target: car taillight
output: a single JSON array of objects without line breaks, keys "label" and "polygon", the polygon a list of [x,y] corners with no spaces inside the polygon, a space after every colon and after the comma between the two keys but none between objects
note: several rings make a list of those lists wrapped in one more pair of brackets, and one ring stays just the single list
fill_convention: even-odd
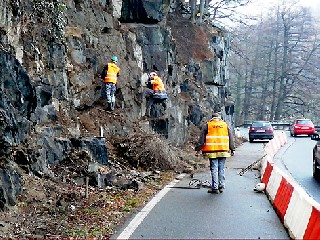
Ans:
[{"label": "car taillight", "polygon": [[250,127],[249,132],[253,132],[254,130],[254,128]]},{"label": "car taillight", "polygon": [[268,129],[270,134],[271,133],[273,132],[273,129],[272,128]]}]

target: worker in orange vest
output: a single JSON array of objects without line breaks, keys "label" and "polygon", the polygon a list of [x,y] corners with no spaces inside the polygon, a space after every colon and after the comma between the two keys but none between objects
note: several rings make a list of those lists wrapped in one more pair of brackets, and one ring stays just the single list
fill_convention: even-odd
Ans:
[{"label": "worker in orange vest", "polygon": [[162,80],[158,75],[156,72],[151,72],[149,75],[149,80],[147,84],[148,89],[146,90],[145,95],[147,99],[146,113],[145,116],[150,116],[150,110],[153,103],[161,103],[164,108],[165,111],[166,109],[166,102],[165,102],[168,97]]},{"label": "worker in orange vest", "polygon": [[227,157],[234,155],[234,151],[235,149],[233,136],[227,123],[223,121],[218,113],[214,113],[211,120],[207,123],[200,135],[199,139],[198,144],[195,148],[197,157],[201,149],[204,157],[208,158],[210,161],[210,169],[212,180],[212,188],[208,190],[208,193],[214,193],[218,194],[223,192],[225,187],[225,175],[224,171],[225,161]]},{"label": "worker in orange vest", "polygon": [[120,68],[117,66],[118,60],[119,59],[115,56],[111,57],[111,62],[106,65],[103,70],[102,75],[102,79],[104,79],[105,85],[105,92],[107,100],[107,105],[108,103],[107,109],[113,111],[115,106],[115,96],[117,80],[118,77],[120,72]]}]

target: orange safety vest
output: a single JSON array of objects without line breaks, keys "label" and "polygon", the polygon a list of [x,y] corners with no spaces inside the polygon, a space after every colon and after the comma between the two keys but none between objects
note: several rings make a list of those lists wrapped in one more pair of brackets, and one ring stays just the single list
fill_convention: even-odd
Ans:
[{"label": "orange safety vest", "polygon": [[108,83],[108,82],[116,84],[117,82],[117,76],[120,71],[120,68],[114,63],[108,63],[108,68],[106,76],[104,82]]},{"label": "orange safety vest", "polygon": [[214,119],[207,123],[208,125],[208,132],[206,136],[205,144],[202,147],[202,152],[210,153],[215,152],[227,152],[230,150],[229,147],[229,139],[228,128],[227,123],[223,122],[225,121],[219,120]]},{"label": "orange safety vest", "polygon": [[153,97],[155,98],[159,97],[160,98],[167,98],[167,94],[163,83],[161,79],[157,76],[154,76],[152,83],[153,87],[154,94]]}]

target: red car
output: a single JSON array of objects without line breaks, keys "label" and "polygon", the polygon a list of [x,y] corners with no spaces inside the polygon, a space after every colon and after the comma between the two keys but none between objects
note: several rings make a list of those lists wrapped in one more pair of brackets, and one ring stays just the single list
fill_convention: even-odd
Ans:
[{"label": "red car", "polygon": [[290,127],[290,134],[291,136],[302,135],[309,135],[309,136],[315,133],[315,128],[313,122],[309,119],[296,119]]}]

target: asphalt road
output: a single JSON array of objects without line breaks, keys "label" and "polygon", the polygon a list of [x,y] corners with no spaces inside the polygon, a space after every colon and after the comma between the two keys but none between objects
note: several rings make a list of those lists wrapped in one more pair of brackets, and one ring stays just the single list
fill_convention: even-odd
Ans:
[{"label": "asphalt road", "polygon": [[[219,238],[232,239],[290,239],[284,227],[280,221],[267,197],[264,193],[258,193],[253,190],[254,186],[260,181],[260,173],[256,170],[250,170],[242,176],[238,174],[241,169],[249,165],[263,155],[263,144],[259,142],[257,143],[245,143],[237,149],[234,156],[228,159],[226,166],[226,190],[220,194],[211,194],[207,193],[207,188],[193,189],[171,188],[165,188],[159,198],[150,201],[154,204],[149,204],[144,208],[132,216],[118,231],[111,239],[215,239]],[[191,178],[187,175],[173,186],[187,187]],[[196,174],[194,177],[203,181],[210,180],[209,168],[207,172]]]},{"label": "asphalt road", "polygon": [[296,182],[300,184],[309,195],[318,202],[320,202],[320,182],[315,180],[312,175],[313,172],[312,167],[312,150],[316,142],[310,139],[310,137],[304,136],[290,137],[287,131],[288,139],[288,144],[282,149],[277,153],[275,160],[277,161],[277,165],[280,166],[282,165],[282,169],[286,171],[294,178]]}]

